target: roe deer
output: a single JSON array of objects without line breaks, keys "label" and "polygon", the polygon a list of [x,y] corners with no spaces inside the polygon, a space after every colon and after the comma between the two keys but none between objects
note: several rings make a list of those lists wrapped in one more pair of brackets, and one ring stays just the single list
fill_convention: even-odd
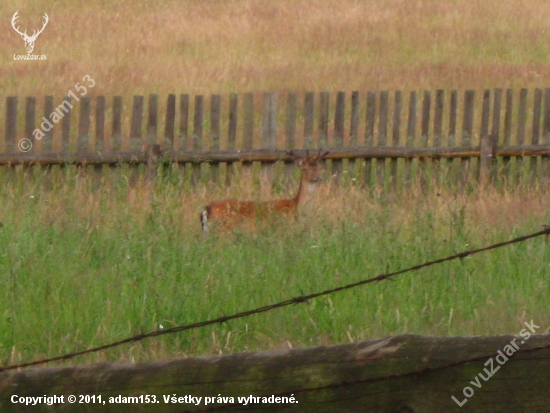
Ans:
[{"label": "roe deer", "polygon": [[299,186],[297,194],[294,198],[259,202],[249,201],[242,201],[231,199],[212,202],[205,207],[200,215],[202,226],[204,232],[208,231],[210,223],[214,221],[218,222],[227,229],[232,229],[241,222],[247,220],[252,220],[256,218],[265,218],[272,214],[287,216],[295,219],[297,216],[297,208],[307,203],[316,185],[320,181],[321,169],[321,165],[320,161],[325,158],[329,152],[321,153],[321,149],[316,156],[310,157],[308,152],[305,159],[288,152],[293,157],[295,165],[301,169],[301,174]]}]

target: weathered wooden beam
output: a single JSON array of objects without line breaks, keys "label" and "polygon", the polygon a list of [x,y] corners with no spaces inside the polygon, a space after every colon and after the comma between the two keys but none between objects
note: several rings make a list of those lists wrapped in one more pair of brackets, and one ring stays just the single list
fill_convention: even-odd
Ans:
[{"label": "weathered wooden beam", "polygon": [[[405,335],[351,344],[303,349],[290,349],[223,356],[189,358],[143,363],[106,363],[80,366],[33,369],[0,374],[0,411],[8,413],[23,412],[50,412],[92,411],[97,412],[181,412],[212,408],[216,411],[293,412],[413,412],[417,413],[454,412],[507,412],[550,411],[550,399],[547,394],[550,382],[550,334],[529,336],[457,337],[431,337]],[[45,396],[64,396],[65,403],[54,406],[39,404],[32,408],[12,402],[12,398]],[[291,397],[298,403],[250,403],[245,407],[238,397],[251,397]],[[99,396],[106,403],[71,404],[66,401],[69,395]],[[114,404],[115,397],[136,397],[147,395],[158,403]],[[201,397],[201,403],[165,403],[164,397]],[[234,405],[218,404],[217,396],[234,398]],[[205,406],[205,397],[212,397],[214,401]],[[512,342],[521,350],[516,352]]]},{"label": "weathered wooden beam", "polygon": [[13,154],[0,153],[0,165],[54,165],[75,164],[98,165],[102,164],[111,165],[125,163],[145,163],[147,157],[146,152],[139,151],[111,152],[103,153],[99,152],[76,153],[62,152],[63,153],[45,154],[11,153]]},{"label": "weathered wooden beam", "polygon": [[[385,146],[369,147],[327,148],[329,152],[325,159],[356,159],[401,158],[409,159],[418,158],[480,158],[480,145],[463,147],[431,147],[427,148],[409,147],[389,147]],[[248,162],[257,161],[262,162],[289,161],[293,160],[284,150],[262,149],[252,149],[254,150],[212,151],[189,151],[185,152],[177,151],[165,152],[165,158],[175,162],[237,162],[241,161]],[[497,148],[496,156],[533,156],[550,155],[550,145],[531,146],[527,144]],[[297,149],[292,152],[304,156],[307,150]]]},{"label": "weathered wooden beam", "polygon": [[[389,158],[420,159],[433,158],[480,158],[480,145],[461,147],[431,147],[427,148],[409,147],[389,147],[379,146],[375,147],[337,148],[330,148],[326,159],[368,159]],[[38,164],[42,165],[65,164],[89,164],[146,163],[147,156],[145,151],[123,151],[119,152],[68,152],[48,154],[10,153],[0,153],[0,165],[22,165]],[[194,163],[245,162],[261,162],[292,161],[292,157],[285,150],[269,149],[250,149],[246,150],[217,150],[167,151],[163,152],[164,162]],[[550,144],[533,146],[529,145],[518,145],[497,148],[494,156],[550,156]],[[306,149],[295,149],[294,154],[305,155]]]}]

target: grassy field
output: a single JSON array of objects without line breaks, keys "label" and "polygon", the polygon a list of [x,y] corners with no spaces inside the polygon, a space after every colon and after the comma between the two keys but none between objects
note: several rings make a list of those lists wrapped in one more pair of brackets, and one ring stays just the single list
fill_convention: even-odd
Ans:
[{"label": "grassy field", "polygon": [[[198,215],[203,205],[214,198],[229,196],[255,199],[253,185],[236,185],[227,189],[203,186],[193,189],[174,176],[161,178],[151,190],[139,180],[133,187],[130,171],[110,171],[100,182],[69,167],[46,182],[40,174],[19,172],[0,188],[1,243],[5,246],[0,255],[0,357],[8,364],[65,353],[111,342],[136,334],[222,316],[334,287],[542,229],[541,224],[547,222],[549,195],[538,188],[478,191],[468,194],[453,192],[423,193],[413,188],[407,193],[369,192],[353,187],[335,189],[326,183],[296,224],[280,223],[258,225],[254,230],[202,237]],[[546,330],[549,320],[547,306],[549,248],[542,238],[404,275],[387,281],[316,299],[305,305],[293,306],[208,328],[159,337],[72,361],[143,360],[180,355],[222,353],[292,346],[297,347],[349,342],[402,333],[438,335],[482,335],[518,333],[522,321],[533,319]]]},{"label": "grassy field", "polygon": [[[296,224],[268,223],[248,232],[202,237],[198,215],[204,203],[217,198],[267,199],[280,195],[243,178],[227,189],[204,183],[193,189],[178,174],[160,179],[151,190],[125,169],[106,172],[101,181],[69,168],[48,177],[37,168],[27,173],[0,171],[0,245],[0,356],[4,365],[57,355],[114,341],[136,334],[221,316],[352,282],[541,229],[548,220],[549,195],[543,184],[461,192],[443,188],[395,192],[323,185],[321,193]],[[205,94],[215,93],[396,90],[514,87],[547,87],[550,76],[550,3],[540,0],[518,2],[490,0],[482,2],[381,0],[372,1],[342,0],[305,1],[297,0],[175,1],[61,2],[5,0],[0,6],[3,21],[0,54],[0,113],[5,113],[5,96],[42,96],[48,94],[60,99],[88,74],[96,81],[88,96],[137,95],[174,93]],[[156,338],[71,361],[136,360],[349,342],[402,333],[456,335],[518,333],[524,321],[532,320],[548,332],[549,248],[541,238],[371,285],[215,327]],[[24,42],[8,24],[17,9],[22,30],[39,28],[44,11],[51,20],[36,42],[34,54],[47,54],[47,61],[14,61],[13,54],[24,54]]]},{"label": "grassy field", "polygon": [[[437,1],[378,0],[372,1],[342,0],[305,1],[301,0],[282,0],[275,3],[261,0],[242,0],[226,2],[211,0],[166,1],[158,2],[124,0],[116,3],[97,1],[92,3],[76,0],[62,2],[6,0],[0,4],[0,14],[4,21],[0,54],[0,95],[45,95],[63,96],[87,73],[98,82],[92,94],[115,95],[184,93],[199,94],[239,92],[345,90],[523,87],[547,86],[549,77],[550,4],[544,0],[524,1]],[[14,61],[13,54],[24,54],[24,42],[8,23],[18,9],[20,28],[39,29],[45,11],[51,20],[37,40],[34,54],[47,54],[48,60],[42,62]]]}]

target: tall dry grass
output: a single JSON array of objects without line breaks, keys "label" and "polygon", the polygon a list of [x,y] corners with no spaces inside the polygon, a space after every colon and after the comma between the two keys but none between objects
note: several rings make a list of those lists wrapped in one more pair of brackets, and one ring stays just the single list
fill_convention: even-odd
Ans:
[{"label": "tall dry grass", "polygon": [[[31,3],[8,0],[0,4],[2,47],[0,51],[0,95],[63,95],[87,73],[98,82],[93,94],[113,94],[182,93],[199,94],[255,91],[354,90],[510,87],[546,86],[549,77],[550,5],[544,1],[479,1],[457,2],[432,0],[413,2],[404,0],[376,1],[339,0],[308,1],[284,0],[273,2],[254,0],[223,2],[213,0],[149,2],[145,1],[95,2],[91,3],[78,0],[59,2],[36,1]],[[11,15],[19,9],[21,28],[40,27],[42,13],[48,12],[51,21],[37,41],[34,53],[48,55],[47,62],[13,61],[13,55],[24,53],[23,42],[10,26]]]}]

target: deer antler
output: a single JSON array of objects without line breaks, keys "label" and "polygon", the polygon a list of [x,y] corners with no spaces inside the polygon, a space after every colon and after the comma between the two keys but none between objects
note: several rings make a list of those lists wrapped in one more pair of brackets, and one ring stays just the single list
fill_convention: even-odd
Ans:
[{"label": "deer antler", "polygon": [[31,37],[31,38],[36,39],[40,33],[44,30],[49,21],[49,17],[46,12],[45,14],[44,12],[44,22],[42,27],[37,33],[35,29],[33,32],[33,34]]},{"label": "deer antler", "polygon": [[24,33],[23,33],[18,29],[20,28],[15,26],[17,20],[19,16],[18,15],[18,11],[15,11],[17,12],[13,15],[12,20],[11,22],[12,26],[16,32],[22,36],[27,36],[26,31],[26,29]]},{"label": "deer antler", "polygon": [[19,34],[26,40],[36,40],[39,34],[43,33],[42,32],[45,28],[49,21],[49,17],[46,12],[45,14],[44,12],[44,21],[43,25],[41,29],[37,31],[33,29],[33,34],[30,36],[27,35],[27,30],[24,31],[26,32],[21,32],[17,26],[16,28],[16,22],[19,17],[18,15],[18,11],[16,11],[12,18],[11,24],[15,31]]}]

